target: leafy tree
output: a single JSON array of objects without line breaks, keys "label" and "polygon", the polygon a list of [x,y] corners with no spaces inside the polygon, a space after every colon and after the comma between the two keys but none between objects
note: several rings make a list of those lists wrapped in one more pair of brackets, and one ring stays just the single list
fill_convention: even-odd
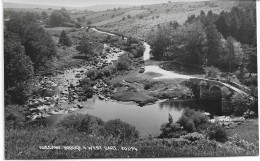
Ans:
[{"label": "leafy tree", "polygon": [[81,24],[77,22],[75,25],[76,28],[81,28]]},{"label": "leafy tree", "polygon": [[221,33],[222,33],[223,37],[226,38],[230,35],[229,26],[228,26],[226,18],[224,18],[228,15],[224,12],[221,12],[215,23],[218,31]]},{"label": "leafy tree", "polygon": [[50,18],[50,24],[54,26],[62,26],[64,24],[65,20],[64,16],[58,11],[56,10],[54,10],[51,15]]},{"label": "leafy tree", "polygon": [[81,54],[85,54],[86,59],[90,58],[91,57],[95,54],[93,50],[93,46],[92,45],[86,37],[84,36],[81,40],[79,46],[78,45],[77,50],[79,50]]},{"label": "leafy tree", "polygon": [[148,38],[150,45],[151,43],[151,50],[152,54],[156,59],[163,58],[164,55],[167,51],[168,46],[171,44],[171,40],[169,36],[172,29],[165,26],[159,27],[161,26],[158,26],[157,31],[153,32],[152,31]]},{"label": "leafy tree", "polygon": [[246,94],[240,93],[235,93],[231,98],[231,103],[234,109],[234,114],[237,115],[243,115],[243,114],[249,107],[249,101],[248,96],[244,95]]},{"label": "leafy tree", "polygon": [[62,26],[67,22],[71,22],[71,18],[69,13],[65,8],[61,8],[61,10],[54,10],[51,15],[50,18],[50,24],[54,26]]},{"label": "leafy tree", "polygon": [[52,61],[52,58],[56,56],[56,49],[53,41],[51,37],[44,29],[40,27],[36,24],[32,24],[34,25],[28,26],[28,30],[26,30],[26,34],[27,34],[25,43],[24,44],[25,48],[25,52],[31,59],[34,64],[35,71],[36,70],[46,71],[46,69],[50,69],[51,68],[50,64],[51,65],[50,61]]},{"label": "leafy tree", "polygon": [[236,61],[235,58],[235,53],[236,55],[235,51],[234,40],[232,37],[229,37],[227,38],[226,51],[227,49],[226,62],[230,63],[229,64],[229,70],[231,73],[232,64]]},{"label": "leafy tree", "polygon": [[43,11],[42,14],[43,19],[49,18],[48,17],[48,13],[45,11]]},{"label": "leafy tree", "polygon": [[18,35],[17,35],[6,30],[5,29],[4,38],[4,71],[5,75],[4,80],[5,78],[4,88],[6,93],[11,96],[11,100],[15,102],[16,103],[22,104],[26,101],[29,94],[30,93],[29,88],[28,80],[30,80],[33,76],[34,72],[33,68],[33,64],[29,57],[25,54],[24,48],[19,41]]},{"label": "leafy tree", "polygon": [[90,26],[92,23],[91,21],[88,21],[87,24],[88,25]]},{"label": "leafy tree", "polygon": [[249,59],[248,57],[248,63],[246,67],[251,76],[252,73],[257,73],[257,51],[256,47],[251,47],[247,46],[247,50],[245,46],[244,51],[247,56],[248,54]]},{"label": "leafy tree", "polygon": [[67,46],[71,46],[72,44],[71,40],[70,39],[67,35],[65,31],[63,30],[60,35],[59,42],[61,44]]},{"label": "leafy tree", "polygon": [[26,55],[24,49],[18,40],[18,36],[16,34],[5,31],[4,44],[4,55],[5,69],[4,67],[5,75],[5,87],[7,88],[15,86],[19,83],[26,81],[32,77],[34,72],[33,71],[33,64],[29,57]]},{"label": "leafy tree", "polygon": [[174,19],[173,23],[172,21],[170,21],[170,25],[175,29],[181,25],[176,21]]},{"label": "leafy tree", "polygon": [[6,30],[17,34],[20,38],[21,45],[24,46],[25,50],[25,54],[28,55],[33,63],[34,70],[37,71],[41,68],[42,70],[46,70],[45,68],[51,67],[50,66],[50,62],[55,55],[56,57],[56,49],[53,41],[50,35],[41,27],[36,23],[36,17],[34,14],[28,13],[22,13],[20,14],[15,14],[6,24]]},{"label": "leafy tree", "polygon": [[208,40],[207,46],[208,50],[207,55],[208,63],[209,65],[213,65],[218,66],[218,62],[220,61],[220,56],[223,50],[222,45],[221,38],[221,34],[217,31],[216,27],[211,20],[210,20],[206,22],[206,26],[207,42]]},{"label": "leafy tree", "polygon": [[210,67],[205,67],[204,69],[207,77],[212,78],[219,78],[220,74],[220,72],[218,68],[212,66]]},{"label": "leafy tree", "polygon": [[129,70],[131,66],[132,62],[130,58],[127,56],[122,56],[118,59],[118,63],[117,61],[116,66],[117,70],[121,71],[124,70]]},{"label": "leafy tree", "polygon": [[183,57],[182,61],[186,62],[184,63],[193,64],[202,65],[206,55],[208,49],[207,46],[207,36],[205,32],[201,23],[195,23],[193,24],[192,24],[182,27],[181,31],[178,30],[178,36],[182,37],[183,38],[181,41],[181,45],[183,49]]}]

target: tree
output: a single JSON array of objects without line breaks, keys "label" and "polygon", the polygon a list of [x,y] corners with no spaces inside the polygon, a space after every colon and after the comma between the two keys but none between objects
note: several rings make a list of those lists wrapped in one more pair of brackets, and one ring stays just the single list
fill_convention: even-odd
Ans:
[{"label": "tree", "polygon": [[232,64],[236,61],[235,58],[235,53],[236,55],[235,51],[234,40],[232,37],[228,37],[227,39],[226,48],[227,55],[226,56],[226,62],[230,63],[229,64],[229,70],[231,73]]},{"label": "tree", "polygon": [[71,40],[70,39],[67,35],[65,31],[63,30],[60,35],[59,42],[61,44],[67,46],[71,46],[72,44]]},{"label": "tree", "polygon": [[248,96],[244,95],[246,94],[240,93],[235,93],[231,98],[231,103],[234,109],[234,114],[237,115],[243,115],[243,114],[249,107],[249,100]]},{"label": "tree", "polygon": [[70,22],[71,22],[71,18],[69,13],[65,8],[61,8],[61,10],[54,10],[51,15],[50,18],[50,24],[54,26],[63,26],[65,23]]},{"label": "tree", "polygon": [[219,78],[220,74],[220,72],[218,68],[212,66],[210,67],[206,67],[204,68],[206,76],[206,77],[213,78]]},{"label": "tree", "polygon": [[91,26],[90,25],[93,23],[91,21],[87,21],[87,25]]},{"label": "tree", "polygon": [[30,58],[33,63],[33,65],[35,72],[40,70],[39,69],[46,71],[46,68],[50,70],[50,62],[55,55],[56,57],[56,49],[53,41],[50,35],[41,27],[36,22],[36,17],[34,14],[26,13],[21,13],[19,14],[15,14],[6,24],[6,30],[17,34],[20,39],[21,45],[24,46],[25,52],[26,55],[30,57]]},{"label": "tree", "polygon": [[6,88],[15,86],[19,83],[26,81],[32,77],[34,72],[33,71],[33,64],[29,57],[25,55],[25,51],[21,44],[20,43],[16,34],[6,31],[5,30],[4,45],[4,60],[5,64],[4,68],[5,74],[5,86]]},{"label": "tree", "polygon": [[203,26],[201,23],[197,22],[189,25],[187,25],[181,28],[181,32],[180,30],[176,31],[178,32],[178,37],[182,37],[183,38],[181,41],[181,45],[183,49],[183,52],[182,57],[183,55],[182,61],[185,63],[190,64],[194,64],[202,66],[204,60],[207,52],[207,36],[203,28]]},{"label": "tree", "polygon": [[80,53],[85,54],[85,58],[87,59],[91,57],[95,54],[93,50],[93,46],[92,45],[86,37],[84,36],[81,40],[79,46],[77,48],[78,51],[79,49]]},{"label": "tree", "polygon": [[4,89],[7,94],[7,95],[11,96],[11,100],[15,102],[15,103],[22,104],[26,101],[29,93],[29,86],[30,88],[28,81],[32,78],[34,73],[33,64],[29,57],[25,54],[24,48],[21,44],[18,35],[5,30],[4,37],[4,75],[5,73],[4,81],[5,79],[4,85]]},{"label": "tree", "polygon": [[45,11],[43,11],[42,14],[43,19],[49,18],[48,17],[48,13]]},{"label": "tree", "polygon": [[216,27],[211,20],[208,20],[206,23],[206,31],[208,43],[207,44],[208,51],[207,54],[208,63],[211,65],[219,66],[218,65],[218,64],[220,61],[220,56],[223,50],[222,45],[221,38],[221,34],[217,31]]},{"label": "tree", "polygon": [[256,47],[249,47],[248,44],[245,48],[244,46],[244,54],[248,56],[248,62],[246,66],[247,69],[250,74],[249,76],[251,76],[252,73],[257,73],[257,51]]},{"label": "tree", "polygon": [[62,26],[64,24],[65,20],[64,16],[58,11],[56,10],[54,10],[51,15],[50,18],[50,24],[54,26]]},{"label": "tree", "polygon": [[222,34],[224,38],[227,38],[230,34],[229,27],[228,25],[225,17],[227,17],[227,14],[225,12],[221,12],[215,23],[218,31]]},{"label": "tree", "polygon": [[129,70],[131,66],[132,62],[130,58],[127,56],[122,56],[118,59],[118,63],[117,61],[116,66],[117,70],[121,71],[125,70]]}]

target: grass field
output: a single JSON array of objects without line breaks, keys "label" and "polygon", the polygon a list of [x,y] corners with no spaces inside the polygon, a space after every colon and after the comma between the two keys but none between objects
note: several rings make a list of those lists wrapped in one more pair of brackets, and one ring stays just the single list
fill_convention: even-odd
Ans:
[{"label": "grass field", "polygon": [[[198,15],[202,9],[207,13],[210,9],[215,13],[219,13],[223,10],[227,11],[237,4],[237,2],[225,1],[214,1],[214,3],[200,2],[185,3],[185,2],[172,3],[146,6],[143,7],[146,11],[130,19],[127,19],[123,21],[112,22],[106,21],[110,23],[103,24],[100,28],[105,30],[112,31],[125,34],[129,36],[134,36],[138,38],[146,38],[147,33],[153,28],[157,26],[157,24],[164,24],[165,22],[176,21],[181,24],[184,23],[188,16],[193,14]],[[142,19],[139,18],[140,15],[144,15]]]},{"label": "grass field", "polygon": [[258,134],[259,129],[258,124],[258,119],[250,119],[252,120],[248,120],[244,123],[239,126],[238,126],[233,129],[228,129],[227,131],[230,136],[236,135],[241,139],[247,141],[251,143],[257,143],[258,145],[259,137],[259,132]]}]

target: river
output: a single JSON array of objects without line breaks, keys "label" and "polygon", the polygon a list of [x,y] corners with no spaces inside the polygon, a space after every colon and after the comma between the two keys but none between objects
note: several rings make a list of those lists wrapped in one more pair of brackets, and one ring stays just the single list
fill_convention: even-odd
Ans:
[{"label": "river", "polygon": [[[119,119],[132,125],[136,127],[139,132],[141,137],[145,138],[150,135],[154,136],[158,136],[160,133],[160,126],[164,123],[168,122],[168,118],[169,114],[171,114],[175,123],[178,120],[182,114],[183,110],[186,108],[195,108],[199,105],[192,100],[187,101],[179,100],[180,101],[174,100],[170,101],[165,100],[161,100],[152,105],[148,105],[141,107],[136,104],[132,102],[120,102],[112,100],[101,100],[96,96],[92,97],[94,98],[87,100],[89,101],[84,102],[84,108],[75,112],[83,114],[89,114],[100,118],[105,121],[113,119]],[[170,71],[163,70],[157,65],[146,65],[145,68],[145,72],[154,72],[160,74],[161,76],[153,79],[170,78],[172,79],[177,78],[182,78],[187,79],[191,78],[190,76],[178,74]],[[144,41],[145,51],[143,56],[144,62],[149,61],[150,57],[150,45]],[[115,36],[115,35],[110,33],[104,32],[93,28],[91,29],[95,31],[104,34]],[[74,68],[70,70],[74,72]],[[69,71],[64,72],[69,74]],[[65,116],[59,115],[63,118]]]}]

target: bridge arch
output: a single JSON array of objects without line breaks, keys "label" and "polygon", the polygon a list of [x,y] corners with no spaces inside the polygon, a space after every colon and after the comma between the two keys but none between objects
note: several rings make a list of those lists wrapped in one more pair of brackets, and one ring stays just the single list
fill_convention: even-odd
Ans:
[{"label": "bridge arch", "polygon": [[214,86],[216,85],[212,86],[209,88],[209,91],[212,96],[213,97],[219,99],[223,98],[222,97],[222,91],[220,87],[218,86]]}]

